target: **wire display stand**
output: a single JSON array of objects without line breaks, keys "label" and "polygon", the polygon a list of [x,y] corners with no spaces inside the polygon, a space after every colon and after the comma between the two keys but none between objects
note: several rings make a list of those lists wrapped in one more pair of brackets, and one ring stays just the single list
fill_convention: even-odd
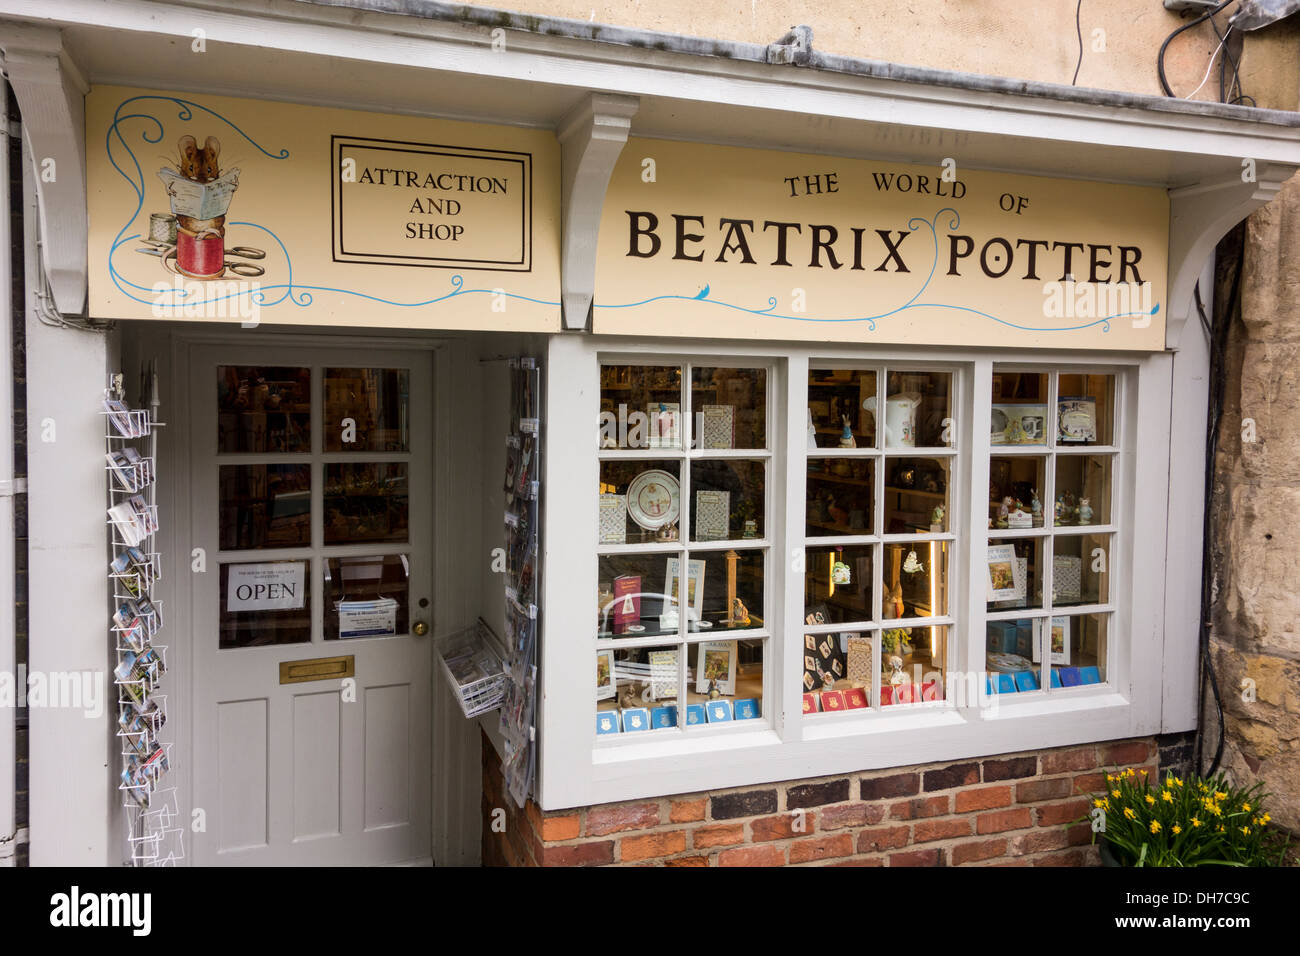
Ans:
[{"label": "wire display stand", "polygon": [[507,440],[507,466],[504,485],[506,509],[504,516],[506,551],[505,618],[507,651],[504,688],[499,727],[503,740],[503,774],[508,790],[518,806],[522,807],[532,792],[536,773],[536,734],[535,725],[540,563],[539,534],[539,508],[541,487],[540,370],[533,358],[510,359],[511,425]]},{"label": "wire display stand", "polygon": [[155,599],[154,589],[160,577],[160,556],[153,543],[159,529],[156,490],[157,429],[165,424],[157,420],[157,404],[150,409],[129,409],[124,403],[119,376],[114,375],[105,391],[103,409],[108,497],[107,522],[110,529],[109,589],[111,600],[109,629],[115,654],[114,683],[117,688],[116,734],[121,760],[118,787],[124,806],[129,866],[168,866],[184,858],[184,828],[175,787],[161,785],[171,765],[171,744],[159,740],[167,715],[167,697],[159,691],[167,669],[166,646],[156,641],[164,626],[163,602]]},{"label": "wire display stand", "polygon": [[502,662],[492,646],[496,639],[486,623],[480,618],[475,625],[446,638],[439,650],[438,657],[443,676],[452,690],[465,717],[474,718],[499,707],[504,695],[506,677]]}]

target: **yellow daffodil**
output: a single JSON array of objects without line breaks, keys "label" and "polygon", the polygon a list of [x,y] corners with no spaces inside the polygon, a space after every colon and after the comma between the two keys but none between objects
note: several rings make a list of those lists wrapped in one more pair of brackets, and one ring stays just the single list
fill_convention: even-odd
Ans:
[{"label": "yellow daffodil", "polygon": [[1111,795],[1117,799],[1121,796],[1121,792],[1117,789],[1111,790]]},{"label": "yellow daffodil", "polygon": [[1095,807],[1104,807],[1106,802],[1102,799],[1098,798],[1093,801]]},{"label": "yellow daffodil", "polygon": [[1126,807],[1124,810],[1124,814],[1126,818],[1132,820],[1136,818],[1136,814],[1134,812],[1131,808]]},{"label": "yellow daffodil", "polygon": [[1249,803],[1243,803],[1242,807],[1245,812],[1250,812],[1252,808]]},{"label": "yellow daffodil", "polygon": [[1249,827],[1244,826],[1240,828],[1244,835],[1249,835],[1250,831]]},{"label": "yellow daffodil", "polygon": [[1148,793],[1145,797],[1146,802],[1150,805],[1154,805],[1156,801],[1154,797],[1149,794]]},{"label": "yellow daffodil", "polygon": [[1198,828],[1202,825],[1198,818],[1194,816],[1190,821],[1194,829],[1195,828]]},{"label": "yellow daffodil", "polygon": [[1176,835],[1180,834],[1182,831],[1182,827],[1176,824],[1171,828],[1173,834]]},{"label": "yellow daffodil", "polygon": [[1159,822],[1155,820],[1152,820],[1149,828],[1151,833],[1154,834],[1158,832],[1162,828]]},{"label": "yellow daffodil", "polygon": [[1266,811],[1261,818],[1264,824],[1267,824],[1271,819],[1271,817]]},{"label": "yellow daffodil", "polygon": [[1224,792],[1215,792],[1214,796],[1216,800],[1223,800],[1228,798],[1228,794]]},{"label": "yellow daffodil", "polygon": [[1167,790],[1162,792],[1162,799],[1166,802],[1173,803],[1173,797],[1171,793]]}]

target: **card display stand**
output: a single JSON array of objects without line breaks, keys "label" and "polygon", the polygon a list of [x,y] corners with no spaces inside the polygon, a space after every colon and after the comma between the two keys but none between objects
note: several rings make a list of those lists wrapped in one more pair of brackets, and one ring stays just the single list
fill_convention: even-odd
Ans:
[{"label": "card display stand", "polygon": [[114,682],[118,693],[115,734],[120,746],[120,768],[117,781],[125,813],[130,866],[172,866],[183,857],[183,831],[175,788],[162,785],[171,761],[170,745],[159,738],[167,716],[167,698],[159,689],[167,667],[166,646],[156,642],[165,623],[162,603],[153,596],[160,575],[160,557],[153,544],[159,528],[156,489],[157,420],[156,410],[128,409],[114,385],[105,391],[103,409],[108,498],[107,519],[110,530],[109,590],[111,603],[109,628],[115,655]]},{"label": "card display stand", "polygon": [[504,739],[503,775],[513,800],[522,808],[533,789],[536,766],[535,716],[539,609],[537,603],[540,558],[538,528],[540,485],[541,432],[540,427],[540,370],[532,357],[510,360],[511,417],[504,488],[506,557],[505,612],[507,651],[503,700],[500,713],[500,730]]}]

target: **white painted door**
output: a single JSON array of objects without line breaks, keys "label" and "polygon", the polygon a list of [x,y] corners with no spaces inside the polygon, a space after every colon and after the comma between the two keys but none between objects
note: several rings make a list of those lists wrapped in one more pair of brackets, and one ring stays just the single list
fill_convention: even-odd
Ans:
[{"label": "white painted door", "polygon": [[432,514],[432,357],[426,351],[195,345],[190,354],[191,529],[207,567],[192,577],[193,806],[204,811],[206,831],[193,833],[194,860],[201,865],[286,865],[372,864],[425,859],[430,853]]}]

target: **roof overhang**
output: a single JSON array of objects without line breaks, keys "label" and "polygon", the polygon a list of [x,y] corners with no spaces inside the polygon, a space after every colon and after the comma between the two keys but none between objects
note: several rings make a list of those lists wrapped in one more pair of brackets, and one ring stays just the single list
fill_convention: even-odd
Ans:
[{"label": "roof overhang", "polygon": [[[34,49],[44,57],[42,88],[61,71],[72,99],[84,83],[149,87],[560,129],[601,103],[613,106],[564,143],[588,158],[566,170],[566,191],[604,190],[610,150],[589,150],[591,137],[648,136],[936,165],[953,156],[962,167],[1166,187],[1174,198],[1169,291],[1171,340],[1190,306],[1192,283],[1221,233],[1272,196],[1300,165],[1300,114],[1074,88],[812,54],[801,58],[808,66],[768,63],[769,48],[413,0],[233,0],[222,5],[144,0],[0,0],[0,44],[26,116],[23,77],[13,67],[30,65]],[[68,256],[76,245],[52,234],[44,249],[61,309],[78,312],[84,299],[84,195],[78,208],[62,210],[64,233],[80,218],[81,297],[70,290]],[[71,130],[59,143],[54,118],[34,156],[49,156],[84,150]],[[43,198],[43,215],[58,217],[67,195]],[[204,52],[195,52],[195,30],[201,30]]]}]

